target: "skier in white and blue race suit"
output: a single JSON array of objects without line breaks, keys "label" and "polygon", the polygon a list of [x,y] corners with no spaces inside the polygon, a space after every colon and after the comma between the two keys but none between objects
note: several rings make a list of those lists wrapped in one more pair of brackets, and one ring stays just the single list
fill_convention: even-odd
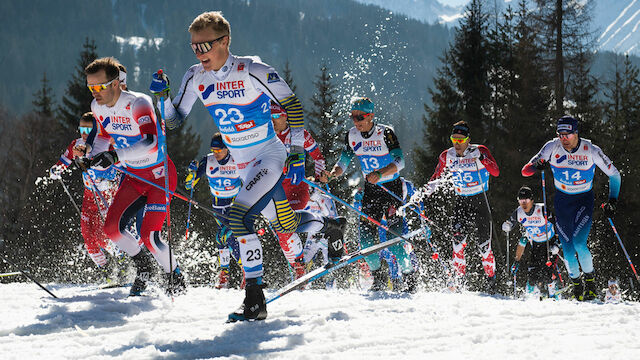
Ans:
[{"label": "skier in white and blue race suit", "polygon": [[[185,181],[185,188],[190,191],[204,175],[206,176],[212,197],[212,208],[223,216],[227,214],[242,185],[237,167],[222,139],[221,133],[217,132],[212,136],[210,146],[211,152],[198,161],[193,161],[189,166],[189,173]],[[216,234],[215,242],[218,249],[218,256],[221,269],[218,283],[216,288],[228,288],[230,260],[232,256],[241,266],[240,250],[238,242],[229,229],[217,217],[216,220],[219,228]]]},{"label": "skier in white and blue race suit", "polygon": [[[199,62],[189,68],[183,78],[177,95],[172,101],[169,97],[169,80],[165,73],[158,72],[154,74],[150,90],[158,98],[164,98],[165,118],[168,129],[174,129],[184,122],[196,100],[200,99],[212,116],[230,153],[237,165],[243,185],[236,197],[224,221],[238,239],[242,263],[247,279],[243,304],[237,311],[229,315],[229,321],[246,320],[263,320],[267,317],[266,303],[263,292],[263,258],[262,247],[254,228],[255,219],[262,213],[278,232],[324,232],[329,238],[329,257],[336,262],[342,255],[343,247],[342,236],[346,222],[344,218],[333,219],[320,217],[305,211],[293,211],[288,203],[281,184],[285,163],[288,178],[296,185],[304,179],[304,121],[301,102],[273,68],[254,57],[240,57],[230,54],[229,47],[231,39],[230,25],[220,12],[205,12],[196,17],[190,26],[191,47]],[[285,147],[274,132],[270,111],[270,99],[278,103],[286,110],[291,131],[291,150],[288,158]]]},{"label": "skier in white and blue race suit", "polygon": [[[346,134],[342,151],[339,159],[330,172],[324,171],[320,180],[327,183],[330,179],[344,174],[352,159],[357,158],[365,181],[362,203],[362,212],[378,222],[386,216],[390,230],[398,234],[402,232],[402,219],[394,212],[403,204],[378,185],[381,185],[401,199],[403,192],[403,184],[400,178],[400,173],[405,164],[402,150],[396,134],[391,126],[380,124],[374,121],[375,109],[373,101],[367,97],[354,97],[351,101],[351,112],[350,117],[354,125]],[[394,255],[402,271],[407,291],[414,291],[417,282],[417,278],[408,255],[403,246],[405,242],[398,242],[388,248]],[[365,256],[365,260],[370,267],[374,280],[371,291],[380,291],[386,288],[385,277],[378,252]],[[359,221],[360,237],[360,244],[363,249],[370,247],[379,242],[378,228],[362,216]]]},{"label": "skier in white and blue race suit", "polygon": [[[591,300],[597,298],[597,293],[592,256],[587,245],[587,239],[591,228],[594,203],[593,182],[596,164],[609,178],[609,199],[603,206],[606,217],[612,217],[615,211],[621,183],[620,173],[600,148],[587,139],[579,137],[578,120],[570,116],[564,116],[557,121],[558,138],[548,141],[542,148],[522,169],[522,175],[526,177],[534,175],[537,170],[543,170],[547,164],[551,166],[556,190],[554,202],[557,229],[573,285],[573,296],[579,300]],[[581,277],[580,268],[584,274],[584,285]]]}]

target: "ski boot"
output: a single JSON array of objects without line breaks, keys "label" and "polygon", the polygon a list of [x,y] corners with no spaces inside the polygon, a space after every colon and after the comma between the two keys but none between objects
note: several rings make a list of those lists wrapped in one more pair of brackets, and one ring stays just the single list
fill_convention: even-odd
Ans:
[{"label": "ski boot", "polygon": [[325,224],[321,232],[325,234],[328,242],[328,257],[330,263],[337,263],[343,255],[344,251],[343,237],[346,224],[346,217],[340,217],[334,218],[324,217]]},{"label": "ski boot", "polygon": [[183,275],[181,272],[179,267],[176,267],[172,273],[168,273],[164,274],[165,282],[166,286],[165,288],[165,292],[168,296],[179,295],[186,293],[187,289],[185,280]]},{"label": "ski boot", "polygon": [[217,289],[228,289],[229,285],[229,270],[225,268],[226,269],[221,269],[220,274],[219,272],[218,282],[216,286],[214,287]]},{"label": "ski boot", "polygon": [[417,271],[413,271],[413,272],[407,274],[403,274],[404,288],[404,292],[413,294],[417,292],[418,282],[418,276]]},{"label": "ski boot", "polygon": [[233,313],[229,314],[227,322],[258,320],[264,320],[267,316],[266,300],[262,289],[266,286],[263,282],[262,277],[256,278],[246,279],[245,298],[241,306]]},{"label": "ski boot", "polygon": [[291,265],[294,271],[294,273],[295,279],[299,279],[301,277],[305,275],[305,267],[302,256],[301,258],[296,258],[294,262]]},{"label": "ski boot", "polygon": [[141,251],[136,255],[132,257],[132,258],[137,270],[135,279],[131,287],[129,296],[140,296],[147,286],[147,283],[150,278],[151,274],[152,266],[148,256],[145,252]]},{"label": "ski boot", "polygon": [[592,273],[585,273],[584,275],[585,287],[583,296],[582,301],[591,301],[597,299],[597,292],[594,272],[590,272]]},{"label": "ski boot", "polygon": [[387,284],[385,280],[385,274],[383,270],[381,269],[377,269],[379,270],[370,271],[373,276],[373,283],[370,288],[369,291],[383,291],[387,289]]},{"label": "ski boot", "polygon": [[497,286],[496,275],[487,278],[487,293],[491,295],[493,295],[497,294],[498,291]]},{"label": "ski boot", "polygon": [[581,276],[580,278],[572,279],[573,285],[573,293],[571,297],[571,299],[575,299],[579,301],[583,301],[584,291],[584,287]]}]

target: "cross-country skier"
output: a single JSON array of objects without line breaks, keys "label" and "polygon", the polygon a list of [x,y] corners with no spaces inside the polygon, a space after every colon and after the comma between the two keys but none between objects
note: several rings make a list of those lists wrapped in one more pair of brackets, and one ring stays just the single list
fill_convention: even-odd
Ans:
[{"label": "cross-country skier", "polygon": [[[362,202],[362,211],[373,219],[379,221],[386,217],[390,229],[398,233],[402,233],[402,218],[394,214],[395,210],[402,204],[378,185],[383,186],[398,196],[402,198],[403,186],[399,173],[404,167],[404,159],[401,147],[392,126],[374,123],[374,104],[372,100],[366,97],[356,97],[351,100],[351,115],[354,125],[346,134],[344,146],[339,160],[334,166],[330,173],[325,170],[320,180],[327,183],[330,178],[341,176],[353,158],[357,156],[365,180],[365,184]],[[364,257],[374,277],[374,282],[371,291],[379,291],[386,288],[385,279],[378,252]],[[378,227],[361,217],[360,222],[361,247],[366,248],[372,246],[379,241]],[[412,276],[413,270],[410,260],[403,246],[403,241],[388,248],[396,258],[403,274],[407,276]]]},{"label": "cross-country skier", "polygon": [[[319,232],[315,233],[308,233],[303,250],[303,255],[304,263],[308,266],[310,266],[312,261],[316,256],[320,252],[322,258],[321,265],[325,266],[328,262],[328,242],[323,233]],[[333,199],[325,195],[318,189],[311,187],[309,199],[304,210],[312,212],[319,216],[337,217],[338,215]],[[332,288],[334,277],[330,274],[325,281],[327,289]]]},{"label": "cross-country skier", "polygon": [[[163,189],[165,184],[165,177],[168,173],[171,192],[175,190],[177,181],[175,167],[167,154],[163,154],[158,144],[158,137],[155,114],[151,100],[148,96],[120,90],[119,81],[119,71],[117,59],[109,57],[98,59],[89,64],[85,69],[88,87],[94,98],[91,106],[95,117],[95,125],[87,141],[92,156],[91,165],[92,169],[104,169],[119,161],[125,164],[129,172],[156,184]],[[131,256],[137,268],[137,274],[130,291],[130,295],[139,295],[145,290],[151,269],[151,264],[148,258],[141,250],[136,239],[124,226],[141,207],[146,207],[140,235],[141,239],[164,271],[167,293],[177,294],[186,290],[184,279],[177,262],[173,257],[170,261],[170,250],[161,235],[162,226],[166,217],[165,192],[129,175],[125,176],[108,211],[105,222],[105,233],[124,251]],[[98,152],[99,145],[109,141],[109,137],[115,139],[115,150]],[[167,156],[169,169],[165,169],[163,156]],[[170,273],[173,272],[173,284],[169,284]]]},{"label": "cross-country skier", "polygon": [[[150,90],[157,96],[165,98],[166,119],[169,129],[174,129],[184,121],[196,100],[200,99],[212,116],[225,142],[238,167],[243,184],[230,209],[227,224],[240,243],[240,254],[247,279],[245,298],[241,307],[229,316],[229,321],[244,320],[261,320],[267,317],[266,303],[263,292],[263,256],[262,247],[254,228],[255,219],[261,213],[267,217],[277,231],[286,233],[323,231],[329,238],[329,257],[335,259],[342,256],[342,236],[346,219],[319,218],[309,212],[294,211],[288,203],[281,184],[284,166],[293,184],[298,184],[304,178],[304,121],[302,107],[298,99],[273,68],[253,57],[240,57],[230,54],[230,25],[220,12],[205,12],[196,17],[188,29],[191,35],[191,47],[199,62],[188,69],[172,102],[169,98],[169,82],[166,74],[154,74]],[[291,135],[291,151],[288,158],[286,149],[275,133],[270,114],[270,100],[280,104],[287,112]]]},{"label": "cross-country skier", "polygon": [[[528,266],[527,275],[527,283],[532,290],[536,286],[541,293],[546,293],[549,297],[553,297],[555,293],[555,283],[552,277],[552,273],[551,268],[545,264],[549,258],[547,252],[547,240],[550,244],[550,251],[552,255],[558,254],[559,248],[556,242],[556,238],[553,224],[549,221],[552,216],[548,215],[547,222],[545,220],[543,203],[534,203],[533,191],[528,186],[524,186],[519,189],[517,196],[519,206],[502,225],[502,230],[506,232],[511,232],[518,223],[522,226],[524,234],[519,240],[515,256],[515,261],[511,268],[512,275],[516,275],[520,265],[520,261],[528,241],[531,245],[531,254]],[[547,224],[545,233],[545,222]]]},{"label": "cross-country skier", "polygon": [[[604,208],[606,217],[612,217],[615,212],[621,181],[620,173],[600,148],[587,139],[578,136],[578,120],[570,116],[564,116],[557,121],[558,138],[548,141],[542,148],[522,169],[522,175],[527,177],[535,174],[536,170],[543,170],[548,163],[552,169],[556,189],[554,203],[557,229],[568,266],[568,270],[573,283],[573,296],[579,300],[592,300],[598,297],[592,257],[587,245],[587,239],[591,228],[594,203],[594,194],[592,188],[596,164],[609,178],[609,199]],[[580,267],[584,273],[584,284],[583,284]]]},{"label": "cross-country skier", "polygon": [[[82,172],[84,187],[83,199],[81,211],[81,233],[84,239],[85,248],[89,256],[96,265],[105,271],[108,260],[103,250],[112,246],[103,228],[104,224],[101,215],[106,213],[108,204],[101,204],[102,198],[110,202],[117,187],[119,175],[113,166],[104,170],[88,169]],[[76,158],[84,156],[86,141],[93,127],[93,112],[86,112],[80,119],[78,128],[81,137],[72,141],[58,161],[50,170],[50,177],[55,180],[60,179],[61,172],[69,166]],[[101,194],[95,193],[97,190]]]},{"label": "cross-country skier", "polygon": [[608,282],[608,288],[606,289],[604,301],[606,303],[617,304],[621,302],[622,302],[621,293],[619,288],[618,281],[614,279],[610,279]]},{"label": "cross-country skier", "polygon": [[[303,252],[302,241],[297,233],[287,233],[277,232],[280,244],[287,259],[293,269],[294,269],[296,278],[304,275],[305,269],[303,257]],[[282,183],[287,199],[293,210],[303,210],[307,205],[310,193],[308,184],[303,182],[296,185],[292,184],[291,179],[284,179]],[[283,142],[289,154],[291,147],[291,131],[287,119],[288,117],[286,111],[279,105],[272,101],[271,104],[271,115],[274,129],[279,139]],[[315,174],[317,178],[325,168],[325,160],[318,145],[309,132],[305,128],[304,133],[304,145],[305,155],[310,155],[314,162]]]},{"label": "cross-country skier", "polygon": [[[202,176],[206,175],[213,200],[213,209],[223,216],[227,214],[235,197],[238,193],[242,185],[237,167],[222,139],[221,133],[217,132],[212,136],[210,146],[211,152],[199,161],[189,166],[189,173],[185,181],[185,189],[190,190],[195,186]],[[219,229],[216,235],[216,242],[221,270],[216,288],[228,288],[230,258],[233,257],[241,265],[239,244],[232,233],[220,220],[216,218]]]},{"label": "cross-country skier", "polygon": [[470,239],[476,239],[482,258],[482,265],[488,280],[488,291],[492,293],[496,292],[495,259],[491,247],[493,232],[490,209],[486,193],[489,188],[489,182],[490,176],[499,177],[499,169],[495,160],[486,146],[470,143],[470,129],[466,121],[460,121],[454,124],[450,137],[453,146],[440,154],[438,164],[430,180],[433,181],[440,178],[447,171],[453,175],[455,196],[454,201],[453,228],[453,264],[459,279],[463,280],[463,277],[466,273],[466,263],[464,250]]}]

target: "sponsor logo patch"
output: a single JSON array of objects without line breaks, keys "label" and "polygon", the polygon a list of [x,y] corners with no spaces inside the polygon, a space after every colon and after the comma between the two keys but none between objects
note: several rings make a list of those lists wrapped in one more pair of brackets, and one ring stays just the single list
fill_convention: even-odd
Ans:
[{"label": "sponsor logo patch", "polygon": [[277,73],[273,72],[274,73],[268,73],[267,81],[268,83],[272,83],[280,81],[280,79]]},{"label": "sponsor logo patch", "polygon": [[138,124],[141,125],[147,124],[152,122],[152,121],[149,115],[141,117],[138,120]]}]

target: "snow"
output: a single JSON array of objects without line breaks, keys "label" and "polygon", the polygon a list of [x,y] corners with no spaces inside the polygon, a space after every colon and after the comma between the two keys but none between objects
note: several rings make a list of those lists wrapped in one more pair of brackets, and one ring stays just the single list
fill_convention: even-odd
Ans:
[{"label": "snow", "polygon": [[224,324],[227,314],[241,302],[244,294],[238,290],[218,290],[204,287],[190,288],[188,293],[172,300],[162,295],[126,299],[127,289],[90,290],[92,286],[55,285],[50,287],[60,299],[53,299],[32,283],[0,284],[0,298],[3,305],[0,314],[0,359],[108,359],[112,358],[139,359],[159,358],[182,359],[295,358],[308,359],[333,358],[386,359],[390,358],[471,359],[528,359],[553,358],[582,359],[629,358],[640,354],[640,303],[628,303],[613,305],[560,301],[516,300],[473,293],[420,292],[416,294],[368,293],[357,290],[309,290],[293,293],[271,303],[267,320],[262,322]]}]

